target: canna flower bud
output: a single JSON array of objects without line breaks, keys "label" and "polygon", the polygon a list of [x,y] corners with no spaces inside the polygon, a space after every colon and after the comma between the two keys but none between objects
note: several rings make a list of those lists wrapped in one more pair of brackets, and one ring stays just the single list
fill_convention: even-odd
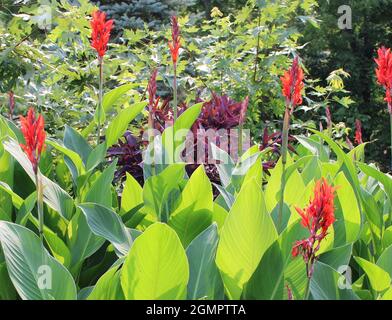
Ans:
[{"label": "canna flower bud", "polygon": [[288,71],[287,70],[281,78],[282,86],[282,91],[283,95],[286,99],[287,103],[291,104],[292,108],[302,103],[302,93],[304,86],[303,79],[304,81],[304,74],[302,69],[299,64],[298,57],[294,58],[292,66]]},{"label": "canna flower bud", "polygon": [[169,41],[168,45],[171,53],[172,61],[175,66],[178,60],[180,45],[180,32],[177,18],[176,16],[172,16],[171,20],[172,30],[172,41]]},{"label": "canna flower bud", "polygon": [[356,129],[355,134],[355,140],[354,140],[357,145],[359,145],[363,143],[362,134],[362,128],[361,121],[358,119],[356,119],[355,124]]},{"label": "canna flower bud", "polygon": [[149,95],[149,110],[151,113],[153,109],[154,109],[156,101],[156,96],[157,86],[156,82],[157,74],[158,73],[157,69],[154,69],[151,75],[147,88]]},{"label": "canna flower bud", "polygon": [[90,23],[92,28],[91,39],[91,45],[97,52],[99,58],[102,58],[105,54],[107,49],[107,45],[110,37],[110,33],[112,29],[113,25],[113,20],[106,21],[106,13],[97,10],[92,13],[92,19]]},{"label": "canna flower bud", "polygon": [[43,148],[45,147],[45,142],[46,134],[44,130],[44,119],[42,115],[39,115],[37,119],[33,108],[30,108],[28,111],[27,117],[20,116],[21,130],[25,139],[25,145],[21,144],[21,148],[24,150],[30,161],[33,167],[34,173],[37,174],[38,170],[38,166]]}]

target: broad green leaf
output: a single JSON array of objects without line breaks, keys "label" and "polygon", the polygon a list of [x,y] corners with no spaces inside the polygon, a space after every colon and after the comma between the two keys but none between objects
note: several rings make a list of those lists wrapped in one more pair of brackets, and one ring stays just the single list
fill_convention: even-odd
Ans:
[{"label": "broad green leaf", "polygon": [[107,207],[112,207],[112,196],[111,187],[115,172],[116,168],[117,160],[116,160],[111,163],[93,183],[86,195],[84,202],[91,202],[103,205]]},{"label": "broad green leaf", "polygon": [[174,125],[170,127],[166,128],[162,135],[162,142],[165,150],[168,163],[173,163],[173,154],[176,160],[179,159],[180,154],[183,149],[183,144],[190,129],[198,117],[200,113],[204,103],[199,103],[190,107],[183,112],[177,119]]},{"label": "broad green leaf", "polygon": [[215,201],[213,205],[213,210],[212,221],[216,223],[218,228],[218,230],[219,232],[222,228],[228,215],[228,212],[222,207],[217,203]]},{"label": "broad green leaf", "polygon": [[29,217],[29,215],[32,211],[36,204],[37,197],[36,195],[36,191],[35,191],[29,195],[23,202],[19,209],[18,209],[15,222],[18,224],[25,226]]},{"label": "broad green leaf", "polygon": [[218,232],[216,224],[213,224],[196,237],[190,244],[186,250],[187,257],[189,262],[190,274],[187,292],[187,298],[192,300],[207,299],[216,299],[223,298],[223,287],[220,275],[215,263],[215,259],[218,242]]},{"label": "broad green leaf", "polygon": [[262,300],[282,300],[284,297],[284,263],[279,244],[277,241],[270,246],[261,259],[261,260],[255,271],[245,286],[243,294],[243,299]]},{"label": "broad green leaf", "polygon": [[169,224],[178,234],[185,248],[201,231],[211,224],[213,207],[213,196],[211,184],[209,179],[205,173],[203,165],[200,165],[193,173],[181,194],[181,200],[176,210],[170,215]]},{"label": "broad green leaf", "polygon": [[329,157],[329,155],[326,149],[323,144],[320,143],[314,139],[303,136],[295,136],[296,139],[306,148],[314,155],[316,155],[320,160],[321,161],[328,161]]},{"label": "broad green leaf", "polygon": [[311,280],[310,285],[310,289],[311,295],[314,300],[358,300],[358,298],[351,289],[346,287],[347,284],[344,281],[344,276],[340,274],[329,266],[320,262],[316,262],[314,267],[314,271]]},{"label": "broad green leaf", "polygon": [[[46,143],[62,153],[67,157],[65,159],[69,158],[74,166],[77,172],[77,176],[73,178],[75,179],[79,176],[83,174],[85,171],[84,165],[82,159],[78,153],[66,147],[59,142],[58,142],[54,140],[48,139],[47,138]],[[70,169],[71,173],[74,175],[71,168]]]},{"label": "broad green leaf", "polygon": [[16,209],[20,209],[23,203],[23,200],[19,195],[12,191],[11,187],[7,184],[4,182],[0,181],[0,190],[1,190],[9,195],[11,198],[13,206],[15,206]]},{"label": "broad green leaf", "polygon": [[116,250],[117,254],[121,257],[127,254],[132,244],[132,239],[126,227],[121,220],[120,216],[118,215],[110,209],[101,205],[93,203],[85,203],[78,206],[81,209],[85,216],[88,224],[91,230],[95,235],[100,236],[111,242]]},{"label": "broad green leaf", "polygon": [[13,285],[8,273],[7,269],[6,262],[0,262],[0,284],[1,282],[0,291],[0,300],[16,300],[17,298],[17,293]]},{"label": "broad green leaf", "polygon": [[340,246],[354,242],[358,239],[361,227],[361,215],[356,196],[350,183],[346,178],[344,173],[340,172],[335,178],[334,185],[336,188],[336,192],[335,207],[336,205],[335,215],[337,220],[334,224],[335,236],[335,245]]},{"label": "broad green leaf", "polygon": [[57,260],[50,256],[38,238],[33,232],[26,228],[12,223],[4,222],[0,222],[0,239],[7,265],[7,268],[11,279],[20,297],[25,300],[71,300],[76,299],[76,287],[73,278],[66,268],[60,264]]},{"label": "broad green leaf", "polygon": [[104,274],[99,278],[91,293],[86,300],[124,300],[124,296],[122,291],[120,279],[121,274],[121,270],[118,270],[118,267],[112,267]]},{"label": "broad green leaf", "polygon": [[87,223],[87,221],[83,213],[78,209],[75,214],[70,221],[67,228],[67,245],[70,250],[71,254],[71,270],[73,274],[77,272],[81,266],[84,260],[89,257],[97,251],[104,243],[105,239],[92,233]]},{"label": "broad green leaf", "polygon": [[[60,214],[66,219],[68,220],[72,217],[74,205],[73,204],[73,199],[59,186],[40,173],[39,172],[40,179],[43,185],[44,200],[47,205]],[[5,149],[16,159],[35,184],[35,177],[32,166],[29,160],[18,144],[15,140],[9,140],[4,143]]]},{"label": "broad green leaf", "polygon": [[227,296],[231,299],[239,299],[241,295],[244,285],[250,278],[253,273],[256,269],[264,253],[277,238],[277,233],[272,220],[266,209],[264,201],[264,196],[257,180],[251,180],[243,186],[234,203],[226,220],[221,232],[221,238],[218,245],[216,263],[221,272]]},{"label": "broad green leaf", "polygon": [[[11,131],[8,127],[2,117],[0,119],[0,180],[13,188],[14,174],[14,160],[11,155],[7,152],[5,152],[2,142],[9,134],[13,135]],[[11,196],[7,192],[0,189],[0,201],[3,214],[4,214],[3,219],[10,221],[13,207],[12,200]]]},{"label": "broad green leaf", "polygon": [[295,300],[300,300],[304,298],[307,282],[306,267],[303,259],[299,257],[295,258],[291,257],[284,271],[285,281],[287,285],[291,290]]},{"label": "broad green leaf", "polygon": [[115,88],[104,94],[103,101],[102,105],[105,112],[108,112],[117,102],[122,97],[129,91],[133,88],[137,87],[140,84],[133,83],[131,84],[125,84]]},{"label": "broad green leaf", "polygon": [[[67,268],[69,268],[71,261],[71,256],[70,252],[68,248],[60,237],[54,232],[46,226],[44,224],[44,238],[46,242],[47,246],[52,254],[57,260],[59,262]],[[39,220],[30,213],[27,218],[34,224],[37,229],[39,228]]]},{"label": "broad green leaf", "polygon": [[143,203],[143,190],[139,183],[138,182],[133,176],[128,173],[126,173],[126,180],[124,186],[124,187],[121,198],[121,214],[123,214]]},{"label": "broad green leaf", "polygon": [[355,260],[365,272],[369,280],[372,287],[375,291],[381,292],[385,290],[390,287],[391,283],[391,278],[389,274],[383,269],[377,265],[364,259],[360,257],[354,257]]},{"label": "broad green leaf", "polygon": [[392,300],[392,285],[383,295],[381,299],[382,300]]},{"label": "broad green leaf", "polygon": [[391,278],[392,278],[392,245],[391,245],[383,251],[383,252],[377,261],[377,265],[383,269],[383,270],[387,271]]},{"label": "broad green leaf", "polygon": [[344,152],[339,146],[339,145],[326,135],[314,129],[307,128],[312,132],[323,139],[323,140],[327,142],[336,155],[338,159],[338,161],[342,163],[342,169],[346,174],[347,178],[352,185],[355,193],[360,200],[359,189],[359,179],[357,175],[356,169],[351,158],[346,154]]},{"label": "broad green leaf", "polygon": [[[105,118],[105,114],[109,111],[116,105],[124,100],[120,98],[123,98],[127,92],[141,84],[133,83],[131,84],[125,84],[117,87],[104,94],[102,104],[102,113],[101,120]],[[86,137],[90,133],[96,128],[96,122],[97,114],[94,119],[82,132],[82,136]]]},{"label": "broad green leaf", "polygon": [[387,175],[370,166],[363,163],[358,162],[357,164],[360,169],[367,175],[372,177],[378,181],[384,186],[386,195],[388,196],[390,202],[392,203],[392,178],[391,178]]},{"label": "broad green leaf", "polygon": [[174,204],[173,201],[177,201],[180,193],[179,184],[185,175],[184,164],[173,164],[169,166],[159,174],[148,178],[144,185],[143,192],[143,198],[145,206],[145,210],[150,214],[154,216],[159,220],[167,222],[168,216],[173,209]]},{"label": "broad green leaf", "polygon": [[[271,177],[269,178],[267,186],[265,190],[265,195],[267,211],[271,213],[278,203],[279,199],[279,195],[281,191],[281,177],[283,172],[282,167],[281,158],[277,164],[275,168],[271,172]],[[303,181],[301,176],[297,170],[293,170],[287,179],[284,197],[284,202],[289,206],[293,204],[298,205],[298,200],[304,193],[306,188]],[[292,162],[291,158],[288,156],[287,164],[286,168],[288,169]]]},{"label": "broad green leaf", "polygon": [[95,111],[94,118],[95,123],[100,123],[101,125],[105,123],[106,119],[106,115],[104,110],[101,104],[98,103]]},{"label": "broad green leaf", "polygon": [[95,169],[100,163],[104,161],[106,154],[106,143],[101,143],[92,150],[89,155],[87,160],[86,167],[86,171],[89,171]]},{"label": "broad green leaf", "polygon": [[169,226],[161,223],[155,223],[146,229],[135,241],[127,257],[122,269],[121,278],[121,283],[125,298],[129,300],[156,300],[185,299],[189,274],[189,266],[185,252],[177,235]]},{"label": "broad green leaf", "polygon": [[221,149],[211,142],[211,144],[210,142],[211,148],[212,156],[214,160],[219,161],[219,164],[216,164],[216,168],[217,168],[222,185],[226,188],[230,183],[232,174],[232,172],[235,166],[233,161],[230,156],[227,152]]},{"label": "broad green leaf", "polygon": [[318,259],[325,264],[328,265],[334,269],[338,271],[339,267],[349,265],[349,263],[352,253],[352,244],[349,244],[344,246],[335,248],[324,253],[320,255]]},{"label": "broad green leaf", "polygon": [[87,164],[87,161],[92,150],[91,146],[88,143],[83,137],[81,134],[80,134],[74,129],[67,125],[65,126],[64,137],[63,142],[65,147],[77,153],[80,157],[85,165]]},{"label": "broad green leaf", "polygon": [[392,226],[389,226],[386,230],[385,228],[384,234],[382,240],[382,245],[386,248],[392,245]]},{"label": "broad green leaf", "polygon": [[128,127],[130,123],[143,109],[147,104],[146,102],[139,102],[124,109],[120,111],[116,117],[112,119],[106,131],[106,139],[107,147],[109,147],[116,143],[117,143],[118,139],[122,136]]}]

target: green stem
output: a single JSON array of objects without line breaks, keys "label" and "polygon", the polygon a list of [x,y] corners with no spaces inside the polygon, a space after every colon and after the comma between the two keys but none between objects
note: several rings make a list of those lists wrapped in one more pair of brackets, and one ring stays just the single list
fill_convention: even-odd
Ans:
[{"label": "green stem", "polygon": [[243,147],[243,125],[241,124],[239,125],[239,129],[238,146],[238,155],[239,161],[242,155]]},{"label": "green stem", "polygon": [[177,119],[177,108],[178,104],[177,99],[177,66],[175,62],[173,65],[174,72],[173,85],[173,163],[176,161],[175,156],[175,136],[174,125]]},{"label": "green stem", "polygon": [[290,111],[289,106],[287,106],[285,112],[283,124],[282,137],[282,145],[281,149],[282,163],[281,189],[278,212],[278,223],[277,225],[279,230],[280,230],[282,222],[283,214],[284,198],[284,194],[286,183],[286,177],[285,172],[287,160],[288,144],[289,125],[290,121]]},{"label": "green stem", "polygon": [[392,112],[390,112],[390,141],[391,151],[390,149],[391,157],[391,166],[390,170],[392,171]]},{"label": "green stem", "polygon": [[[390,117],[390,145],[391,149],[390,151],[391,157],[391,165],[390,170],[392,173],[392,112],[390,107],[389,106],[390,113],[389,111]],[[392,225],[392,210],[390,210],[389,218],[388,219],[388,223],[386,227]]]},{"label": "green stem", "polygon": [[37,196],[37,208],[38,212],[39,228],[39,235],[42,243],[43,243],[43,239],[44,219],[43,200],[43,190],[41,182],[39,178],[39,174],[37,172],[35,175],[36,184]]},{"label": "green stem", "polygon": [[100,57],[99,60],[99,94],[98,109],[97,132],[97,145],[101,144],[100,143],[101,131],[101,114],[102,110],[103,92],[103,58]]},{"label": "green stem", "polygon": [[154,124],[152,116],[152,110],[149,110],[148,122],[149,136],[149,146],[152,146],[150,156],[152,160],[151,165],[152,176],[156,174],[155,170],[155,166],[154,161],[155,161],[154,156],[155,158],[154,145],[154,136],[153,132]]},{"label": "green stem", "polygon": [[310,284],[311,278],[309,277],[307,277],[307,281],[305,293],[304,298],[304,300],[309,300],[310,290]]},{"label": "green stem", "polygon": [[173,125],[177,118],[177,67],[175,63],[174,66],[174,70],[173,87]]}]

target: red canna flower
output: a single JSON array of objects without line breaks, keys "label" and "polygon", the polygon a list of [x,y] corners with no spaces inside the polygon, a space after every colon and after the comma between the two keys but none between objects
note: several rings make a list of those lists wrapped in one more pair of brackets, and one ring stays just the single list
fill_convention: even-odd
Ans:
[{"label": "red canna flower", "polygon": [[354,140],[357,145],[359,145],[363,143],[362,134],[362,130],[361,121],[358,119],[356,119],[355,124],[356,129],[355,134],[355,140]]},{"label": "red canna flower", "polygon": [[308,277],[311,277],[313,270],[313,266],[316,259],[316,254],[320,247],[321,241],[326,237],[329,227],[335,222],[334,209],[334,198],[335,188],[329,185],[326,179],[323,178],[317,182],[314,191],[314,197],[310,202],[307,208],[303,210],[299,208],[295,208],[301,217],[301,225],[309,230],[310,236],[306,239],[298,241],[295,243],[292,249],[292,256],[295,257],[301,254],[307,266]]},{"label": "red canna flower", "polygon": [[106,13],[97,10],[92,13],[92,19],[90,23],[92,30],[91,36],[92,40],[91,41],[91,46],[97,51],[99,59],[105,55],[107,49],[107,45],[110,37],[110,33],[113,26],[113,20],[106,21]]},{"label": "red canna flower", "polygon": [[391,49],[388,49],[383,46],[377,50],[378,56],[375,60],[377,67],[375,71],[376,73],[378,83],[384,87],[386,91],[385,101],[387,101],[389,111],[392,115],[392,98],[391,94],[392,86],[392,56]]},{"label": "red canna flower", "polygon": [[171,20],[172,28],[172,41],[169,41],[168,45],[169,45],[170,50],[172,58],[173,64],[176,64],[178,59],[180,46],[180,32],[177,18],[176,16],[172,16]]},{"label": "red canna flower", "polygon": [[304,74],[302,69],[299,64],[298,57],[294,58],[292,66],[288,71],[287,70],[281,78],[282,85],[283,87],[282,92],[286,99],[287,103],[291,104],[292,108],[302,103],[302,91],[304,87],[304,83],[303,82],[304,78]]},{"label": "red canna flower", "polygon": [[21,130],[25,139],[26,144],[24,145],[22,144],[20,145],[27,155],[33,167],[34,173],[37,174],[38,170],[38,166],[40,159],[41,154],[43,149],[45,145],[45,139],[46,135],[44,129],[44,119],[42,115],[39,115],[37,119],[35,112],[33,108],[30,108],[28,111],[27,117],[20,116]]}]

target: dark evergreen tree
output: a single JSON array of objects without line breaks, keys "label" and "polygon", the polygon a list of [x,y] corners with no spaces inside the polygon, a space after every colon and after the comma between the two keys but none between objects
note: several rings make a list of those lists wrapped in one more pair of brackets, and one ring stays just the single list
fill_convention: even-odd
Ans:
[{"label": "dark evergreen tree", "polygon": [[[347,89],[351,92],[351,96],[355,103],[348,110],[344,108],[332,108],[332,112],[335,122],[344,121],[353,128],[356,117],[362,121],[364,130],[364,136],[366,141],[377,139],[377,142],[367,146],[367,156],[369,160],[374,160],[388,167],[388,157],[384,155],[389,154],[389,118],[382,88],[377,85],[374,72],[375,66],[374,59],[377,53],[377,48],[382,45],[392,48],[392,21],[389,16],[392,11],[392,0],[330,0],[328,1],[320,1],[320,28],[309,27],[306,31],[303,41],[308,44],[303,53],[308,68],[312,78],[325,79],[331,71],[342,67],[352,76],[346,81]],[[352,13],[352,29],[341,30],[338,26],[338,19],[343,15],[338,13],[338,8],[343,5],[350,6]]]},{"label": "dark evergreen tree", "polygon": [[164,23],[168,23],[170,16],[182,12],[187,8],[194,6],[196,2],[195,0],[118,0],[120,1],[112,0],[101,0],[96,2],[99,5],[101,10],[105,11],[108,15],[108,17],[115,20],[115,27],[117,30],[143,28],[146,23],[150,29],[157,29]]}]

